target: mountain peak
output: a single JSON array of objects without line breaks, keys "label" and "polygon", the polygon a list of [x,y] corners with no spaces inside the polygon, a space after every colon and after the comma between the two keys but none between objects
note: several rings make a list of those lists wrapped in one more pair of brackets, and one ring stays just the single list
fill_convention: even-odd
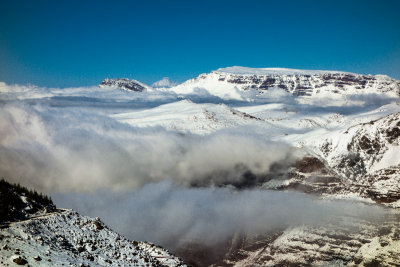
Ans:
[{"label": "mountain peak", "polygon": [[309,99],[333,98],[343,100],[348,96],[366,94],[378,94],[396,98],[400,96],[400,81],[391,78],[387,76],[377,75],[365,75],[339,71],[319,70],[303,70],[283,68],[253,68],[237,66],[218,69],[209,73],[202,74],[196,77],[170,89],[179,94],[195,94],[199,92],[205,92],[223,99],[248,99],[248,92],[254,90],[261,94],[271,89],[281,89],[295,96],[307,97]]},{"label": "mountain peak", "polygon": [[140,92],[144,91],[150,88],[150,87],[136,80],[132,79],[125,78],[121,78],[111,79],[107,78],[103,80],[99,86],[102,87],[115,87],[133,91]]}]

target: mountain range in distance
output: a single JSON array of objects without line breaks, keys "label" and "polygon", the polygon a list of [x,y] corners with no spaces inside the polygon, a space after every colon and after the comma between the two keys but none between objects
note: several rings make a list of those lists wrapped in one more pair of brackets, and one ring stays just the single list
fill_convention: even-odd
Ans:
[{"label": "mountain range in distance", "polygon": [[[59,89],[0,84],[1,109],[6,138],[0,139],[4,163],[1,168],[1,176],[56,196],[57,206],[76,209],[79,213],[69,210],[39,207],[41,217],[16,219],[0,230],[2,246],[7,245],[0,259],[8,264],[20,256],[34,266],[42,264],[35,261],[35,250],[40,251],[40,258],[61,263],[100,265],[178,266],[185,264],[199,266],[397,266],[400,262],[400,227],[400,81],[384,75],[365,75],[337,71],[299,70],[279,68],[251,68],[235,66],[216,70],[178,84],[166,78],[151,85],[127,78],[105,79],[98,86]],[[315,223],[282,216],[281,209],[294,213],[307,205],[309,197],[312,203],[324,203],[302,211],[315,219]],[[278,207],[265,215],[260,208],[252,213],[259,194],[279,194],[263,207]],[[252,201],[241,214],[232,215],[229,211],[235,197],[240,198],[241,194],[247,195],[242,201]],[[111,196],[104,196],[100,209],[95,197],[81,197],[88,202],[82,205],[77,197],[96,190],[110,192]],[[194,203],[184,216],[167,216],[186,207],[175,207],[170,203]],[[246,215],[235,227],[218,227],[219,217],[226,217],[232,223]],[[300,205],[295,208],[282,205],[282,198],[298,197]],[[156,221],[161,232],[147,233],[138,230]],[[205,193],[210,200],[225,193],[229,196],[207,204],[205,209],[204,198],[191,196]],[[149,194],[144,202],[138,197],[118,208],[127,198],[126,191],[132,195]],[[128,241],[139,235],[165,247],[161,248],[148,242]],[[216,241],[209,237],[213,231],[226,233]],[[205,216],[216,223],[212,228],[197,216]],[[117,232],[112,231],[100,220],[79,214],[99,216]],[[115,215],[122,211],[127,222],[120,224]],[[172,188],[163,195],[161,188],[167,180]],[[178,190],[177,202],[171,200],[174,190]],[[150,209],[141,208],[146,202],[153,203]],[[165,221],[156,216],[157,211],[167,217]],[[17,198],[24,200],[27,196],[19,193]],[[325,203],[338,203],[338,209]],[[271,217],[279,223],[269,225]],[[35,205],[25,201],[24,207]],[[38,166],[46,166],[44,173]],[[77,179],[82,173],[86,179]]]}]

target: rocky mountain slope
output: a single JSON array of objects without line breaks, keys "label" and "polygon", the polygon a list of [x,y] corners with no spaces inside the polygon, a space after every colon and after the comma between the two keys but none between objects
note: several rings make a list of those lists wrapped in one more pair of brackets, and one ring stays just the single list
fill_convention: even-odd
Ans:
[{"label": "rocky mountain slope", "polygon": [[103,80],[99,86],[102,87],[110,87],[121,88],[127,90],[138,92],[142,92],[148,90],[150,87],[136,80],[124,78],[110,79],[106,78],[108,79]]},{"label": "rocky mountain slope", "polygon": [[242,234],[232,239],[231,248],[223,260],[212,266],[398,266],[400,259],[400,248],[399,214],[386,216],[377,222],[368,222],[354,218],[346,217],[339,223],[331,223],[327,222],[325,226],[321,227],[300,226],[279,230],[260,236],[251,236]]},{"label": "rocky mountain slope", "polygon": [[374,76],[332,71],[315,71],[273,68],[256,69],[241,67],[230,67],[219,69],[207,74],[203,74],[193,79],[172,88],[175,92],[183,94],[192,93],[202,88],[213,94],[217,95],[221,97],[236,98],[241,96],[240,92],[246,91],[252,89],[256,90],[261,93],[273,88],[279,88],[284,90],[295,96],[326,97],[330,97],[359,94],[386,94],[392,97],[398,97],[400,94],[400,82],[387,76],[381,75]]},{"label": "rocky mountain slope", "polygon": [[[234,66],[236,67],[221,68],[215,71],[208,73],[202,74],[195,78],[180,84],[171,83],[167,78],[153,84],[154,89],[170,92],[174,92],[180,95],[187,95],[206,94],[219,97],[223,99],[250,100],[255,96],[248,92],[252,90],[256,92],[260,95],[271,89],[281,89],[294,96],[307,97],[312,97],[314,100],[320,98],[340,98],[366,94],[376,94],[383,96],[396,98],[400,96],[400,81],[394,79],[384,75],[365,75],[336,71],[306,70],[302,70],[279,68],[249,68]],[[100,83],[100,87],[117,87],[128,90],[140,92],[153,89],[151,87],[135,80],[126,79],[106,79]]]},{"label": "rocky mountain slope", "polygon": [[341,182],[340,188],[336,188],[336,195],[357,195],[389,206],[396,207],[400,206],[400,147],[399,143],[400,139],[400,113],[396,112],[382,117],[378,119],[374,119],[352,125],[342,126],[335,130],[316,130],[295,138],[300,145],[310,151],[320,159],[328,169],[332,171]]},{"label": "rocky mountain slope", "polygon": [[[181,260],[164,249],[151,243],[131,241],[120,235],[109,228],[98,218],[83,216],[74,211],[56,209],[49,199],[30,198],[34,196],[26,193],[31,191],[10,184],[2,180],[1,200],[2,210],[5,202],[9,203],[5,210],[20,210],[13,217],[9,215],[7,223],[3,221],[0,231],[0,266],[7,266],[23,265],[36,266],[131,266],[185,266]],[[14,195],[14,199],[20,198],[25,207],[21,207],[18,200],[10,201],[4,197],[5,192],[9,195]],[[36,212],[32,212],[32,207],[36,208]]]}]

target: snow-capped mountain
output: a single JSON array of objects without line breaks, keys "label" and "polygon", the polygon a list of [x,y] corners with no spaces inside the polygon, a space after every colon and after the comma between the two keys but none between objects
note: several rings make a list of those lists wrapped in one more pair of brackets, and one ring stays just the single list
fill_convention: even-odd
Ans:
[{"label": "snow-capped mountain", "polygon": [[[137,127],[161,127],[182,133],[206,135],[222,129],[242,127],[263,127],[268,133],[269,137],[277,141],[282,140],[307,151],[308,156],[315,157],[325,168],[322,173],[311,173],[329,182],[329,188],[305,179],[311,174],[298,173],[289,175],[289,180],[276,179],[264,180],[264,188],[289,188],[300,184],[310,192],[318,192],[330,195],[336,187],[336,195],[347,194],[351,191],[358,196],[380,202],[384,202],[390,206],[398,206],[400,202],[398,183],[399,165],[398,122],[400,107],[395,103],[370,111],[358,113],[350,116],[336,112],[328,113],[303,113],[282,103],[237,106],[233,107],[208,103],[195,103],[188,100],[183,100],[140,111],[115,114],[111,116],[119,121]],[[344,96],[350,98],[365,94],[372,94],[377,97],[386,96],[393,100],[399,99],[400,81],[381,75],[364,75],[335,71],[300,70],[275,68],[267,68],[259,69],[239,67],[230,67],[211,72],[168,89],[182,95],[203,94],[204,90],[223,99],[234,97],[242,98],[251,88],[262,93],[272,89],[285,91],[300,98],[307,98],[313,100],[335,95],[340,98]],[[329,105],[330,100],[321,102],[322,105]],[[254,98],[260,97],[253,94]]]},{"label": "snow-capped mountain", "polygon": [[161,91],[166,90],[183,96],[188,95],[192,95],[205,94],[218,97],[222,99],[248,100],[254,100],[269,90],[274,89],[279,89],[292,95],[302,99],[315,100],[323,98],[336,99],[340,101],[332,104],[343,104],[343,100],[346,102],[355,100],[350,97],[356,97],[360,95],[376,95],[395,98],[400,97],[400,81],[394,79],[384,75],[365,75],[336,71],[312,70],[301,70],[281,68],[251,68],[234,66],[236,67],[221,68],[209,73],[202,74],[195,78],[180,84],[172,83],[167,77],[155,83],[151,87],[135,80],[127,79],[106,79],[99,85],[102,87],[114,87],[141,92],[148,90],[157,89]]},{"label": "snow-capped mountain", "polygon": [[136,80],[124,78],[110,79],[106,78],[108,79],[103,80],[99,86],[102,87],[112,87],[139,92],[142,92],[147,90],[151,88],[150,87]]},{"label": "snow-capped mountain", "polygon": [[335,71],[303,70],[272,68],[261,68],[230,67],[219,69],[206,74],[202,74],[196,78],[187,81],[170,89],[180,94],[190,94],[200,90],[207,90],[210,94],[225,98],[241,99],[244,97],[243,92],[253,89],[261,93],[273,88],[279,88],[284,90],[295,96],[324,97],[328,96],[333,97],[340,95],[375,94],[384,94],[391,97],[398,97],[400,94],[400,82],[387,76],[381,75],[372,76]]}]

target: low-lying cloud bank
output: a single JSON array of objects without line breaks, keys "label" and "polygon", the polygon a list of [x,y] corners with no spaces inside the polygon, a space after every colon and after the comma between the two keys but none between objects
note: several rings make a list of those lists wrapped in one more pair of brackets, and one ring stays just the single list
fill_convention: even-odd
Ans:
[{"label": "low-lying cloud bank", "polygon": [[379,208],[343,201],[322,201],[300,193],[260,190],[256,189],[239,191],[226,188],[185,188],[173,185],[169,180],[155,184],[149,184],[137,191],[124,194],[117,194],[110,192],[98,192],[94,194],[59,194],[54,197],[56,202],[66,207],[71,207],[79,211],[92,216],[98,216],[115,229],[130,238],[138,240],[145,240],[164,245],[170,248],[178,248],[188,242],[196,242],[204,245],[211,246],[228,239],[236,233],[245,233],[249,235],[265,233],[269,231],[302,225],[318,226],[338,223],[345,216],[356,217],[369,220],[376,220],[384,214]]},{"label": "low-lying cloud bank", "polygon": [[[147,240],[174,247],[189,241],[212,243],[231,236],[238,231],[253,233],[263,233],[276,227],[323,223],[347,214],[369,218],[381,215],[377,209],[354,203],[318,201],[301,194],[265,191],[255,189],[238,191],[227,188],[213,187],[213,185],[236,184],[242,181],[244,172],[249,171],[255,174],[266,174],[276,162],[292,164],[301,152],[285,144],[270,141],[265,129],[225,129],[206,136],[183,135],[158,127],[139,128],[118,122],[109,115],[124,110],[137,108],[138,103],[146,108],[159,102],[176,100],[173,94],[142,96],[129,92],[95,88],[46,89],[29,86],[23,87],[0,84],[0,176],[12,182],[18,182],[53,195],[56,203],[62,207],[71,208],[93,216],[99,216],[118,231],[136,240]],[[285,93],[273,90],[263,96],[271,101],[288,97]],[[291,97],[288,101],[291,108],[313,111],[306,106],[300,106]],[[212,97],[207,95],[196,100],[200,102]],[[191,188],[193,184],[203,186],[202,188]]]},{"label": "low-lying cloud bank", "polygon": [[[58,89],[36,87],[31,85],[23,86],[0,83],[0,177],[27,185],[47,193],[60,192],[87,192],[101,189],[124,190],[137,189],[147,184],[169,180],[176,184],[186,186],[194,185],[203,186],[231,184],[241,184],[245,173],[262,174],[268,173],[274,163],[293,163],[301,152],[287,145],[268,140],[271,129],[259,129],[253,126],[223,129],[207,136],[183,135],[158,127],[139,128],[119,122],[109,115],[125,110],[131,111],[137,108],[138,103],[148,108],[162,101],[176,101],[176,95],[166,92],[157,92],[143,94],[115,89],[92,87]],[[286,99],[285,106],[293,110],[312,114],[313,109],[299,104],[283,90],[272,89],[257,97],[259,101],[274,101],[281,102]],[[201,100],[201,93],[198,100],[202,101],[212,97],[208,95]],[[255,92],[244,92],[250,95]],[[364,101],[372,101],[370,97]]]},{"label": "low-lying cloud bank", "polygon": [[250,171],[255,174],[267,173],[273,163],[281,161],[293,162],[296,158],[294,149],[284,144],[270,142],[262,136],[233,130],[222,131],[206,136],[181,135],[161,128],[136,128],[119,122],[106,115],[84,108],[61,108],[38,104],[34,105],[23,103],[11,103],[0,106],[0,176],[28,185],[48,193],[63,191],[91,191],[99,189],[127,189],[138,188],[148,183],[159,182],[168,179],[177,184],[188,186],[194,183],[200,185],[222,184],[232,182],[241,182],[243,172]]}]

